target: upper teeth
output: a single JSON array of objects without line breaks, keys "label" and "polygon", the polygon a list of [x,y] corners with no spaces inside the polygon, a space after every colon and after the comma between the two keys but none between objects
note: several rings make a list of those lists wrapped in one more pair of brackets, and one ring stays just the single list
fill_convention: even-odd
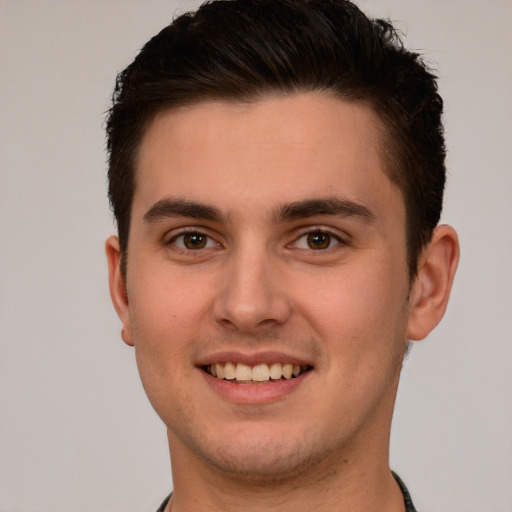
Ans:
[{"label": "upper teeth", "polygon": [[252,366],[241,363],[226,362],[213,364],[206,367],[207,372],[220,379],[243,381],[260,381],[277,380],[283,378],[288,379],[299,376],[308,367],[290,363],[286,364],[277,363],[267,364],[265,363]]}]

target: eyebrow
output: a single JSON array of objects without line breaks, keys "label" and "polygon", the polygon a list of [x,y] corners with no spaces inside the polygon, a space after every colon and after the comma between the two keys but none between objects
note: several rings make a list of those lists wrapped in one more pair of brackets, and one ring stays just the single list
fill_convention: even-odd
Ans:
[{"label": "eyebrow", "polygon": [[295,220],[317,216],[332,216],[355,217],[369,224],[375,222],[375,216],[373,212],[365,206],[361,204],[342,198],[334,197],[329,198],[315,199],[311,199],[289,203],[282,206],[276,211],[274,216],[276,222]]},{"label": "eyebrow", "polygon": [[[310,199],[288,203],[277,208],[272,216],[274,223],[283,222],[319,216],[330,216],[357,217],[367,223],[375,222],[375,214],[365,206],[349,200],[336,197],[319,199]],[[146,223],[151,224],[166,218],[184,217],[199,220],[206,220],[220,223],[226,220],[226,216],[217,208],[211,205],[188,200],[172,198],[166,198],[157,202],[144,214],[143,218]]]},{"label": "eyebrow", "polygon": [[144,214],[143,218],[146,223],[150,224],[166,218],[185,217],[200,220],[207,220],[217,222],[221,222],[224,217],[219,209],[213,206],[192,201],[170,198],[160,200],[156,203]]}]

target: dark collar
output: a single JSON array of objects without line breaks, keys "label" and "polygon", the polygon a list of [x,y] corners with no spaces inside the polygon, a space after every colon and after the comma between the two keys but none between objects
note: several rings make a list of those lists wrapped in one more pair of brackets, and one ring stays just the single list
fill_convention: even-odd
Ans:
[{"label": "dark collar", "polygon": [[392,472],[392,473],[400,488],[402,492],[404,499],[404,501],[406,512],[417,512],[417,511],[413,503],[407,488],[403,482],[400,478],[396,473]]},{"label": "dark collar", "polygon": [[[404,497],[404,501],[406,512],[417,512],[415,508],[409,493],[404,483],[396,473],[392,472],[392,473],[400,488]],[[164,501],[156,512],[163,512],[169,500],[172,495],[172,492]]]}]

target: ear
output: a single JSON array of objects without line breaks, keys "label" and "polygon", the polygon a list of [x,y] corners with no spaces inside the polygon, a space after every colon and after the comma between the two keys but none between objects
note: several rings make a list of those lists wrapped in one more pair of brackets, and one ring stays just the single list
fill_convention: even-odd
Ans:
[{"label": "ear", "polygon": [[124,342],[130,346],[134,346],[130,320],[129,304],[125,279],[121,271],[121,254],[118,236],[112,236],[107,239],[105,245],[109,274],[109,286],[112,303],[122,323],[122,327],[121,336]]},{"label": "ear", "polygon": [[431,241],[424,250],[419,262],[418,272],[413,284],[410,301],[410,311],[407,329],[407,338],[413,340],[420,340],[426,337],[442,318],[446,310],[451,289],[459,258],[459,244],[457,235],[454,229],[446,225],[441,225],[435,229]]}]

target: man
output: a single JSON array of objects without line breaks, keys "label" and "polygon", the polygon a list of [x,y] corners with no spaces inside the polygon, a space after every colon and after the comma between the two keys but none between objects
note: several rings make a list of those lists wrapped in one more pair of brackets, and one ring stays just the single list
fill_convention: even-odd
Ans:
[{"label": "man", "polygon": [[197,13],[181,16],[147,43],[133,63],[119,75],[107,126],[110,157],[109,191],[119,233],[106,242],[112,300],[121,320],[123,341],[134,346],[141,378],[148,397],[167,427],[174,486],[172,497],[164,502],[161,511],[368,511],[397,512],[415,510],[404,484],[389,469],[388,452],[391,420],[401,367],[410,340],[421,340],[437,325],[445,311],[458,259],[457,234],[449,226],[438,226],[445,178],[442,106],[434,78],[417,55],[405,50],[388,22],[368,19],[352,3],[341,0],[240,0],[206,3]]}]

